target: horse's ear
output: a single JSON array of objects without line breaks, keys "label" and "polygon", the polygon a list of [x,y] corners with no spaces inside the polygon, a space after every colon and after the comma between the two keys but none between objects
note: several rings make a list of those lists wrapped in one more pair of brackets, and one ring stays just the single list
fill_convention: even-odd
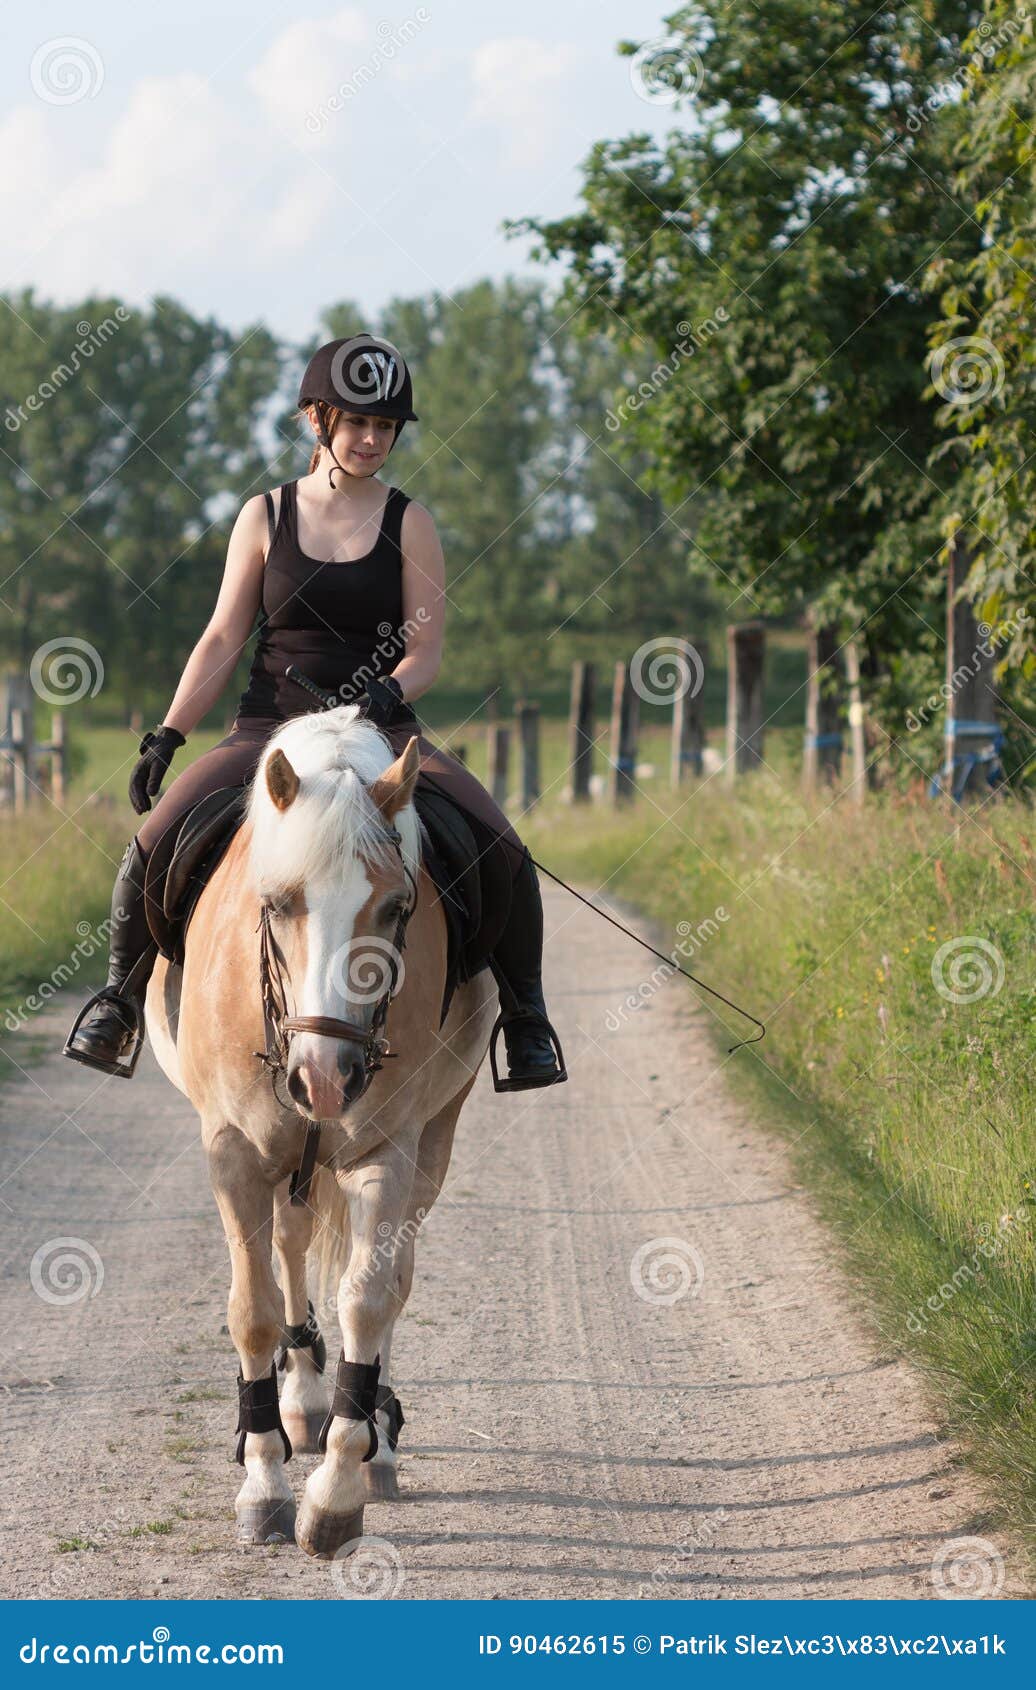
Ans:
[{"label": "horse's ear", "polygon": [[268,759],[265,766],[267,788],[272,801],[279,810],[284,811],[291,805],[298,793],[300,784],[298,775],[281,749],[277,748]]},{"label": "horse's ear", "polygon": [[387,822],[391,822],[397,813],[411,801],[421,764],[417,736],[411,738],[403,752],[373,784],[370,789],[371,797]]}]

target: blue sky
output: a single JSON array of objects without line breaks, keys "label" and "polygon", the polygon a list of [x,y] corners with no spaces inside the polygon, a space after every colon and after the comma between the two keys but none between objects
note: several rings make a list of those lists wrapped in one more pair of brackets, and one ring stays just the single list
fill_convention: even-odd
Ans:
[{"label": "blue sky", "polygon": [[649,0],[529,0],[520,8],[461,0],[345,6],[313,0],[267,7],[261,0],[184,0],[175,8],[118,0],[9,9],[0,72],[0,213],[5,234],[0,288],[34,285],[47,297],[73,302],[93,290],[112,291],[136,304],[164,292],[237,328],[260,318],[288,339],[306,340],[323,306],[345,296],[372,314],[395,296],[454,291],[481,277],[544,271],[527,263],[528,242],[498,232],[504,217],[563,215],[577,206],[581,164],[594,140],[645,131],[661,137],[675,120],[672,106],[647,98],[614,46],[619,39],[656,40],[668,6]]}]

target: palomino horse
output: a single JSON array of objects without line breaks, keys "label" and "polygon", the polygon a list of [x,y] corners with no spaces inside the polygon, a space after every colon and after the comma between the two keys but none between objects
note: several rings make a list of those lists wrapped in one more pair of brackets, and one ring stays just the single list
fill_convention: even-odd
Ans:
[{"label": "palomino horse", "polygon": [[[496,990],[488,970],[457,989],[441,1029],[447,934],[438,896],[421,863],[419,829],[412,798],[419,767],[416,740],[396,760],[382,735],[348,706],[293,719],[276,731],[265,750],[250,790],[246,817],[192,915],[183,968],[159,960],[146,997],[147,1026],[160,1066],[198,1110],[210,1174],[231,1255],[228,1327],[240,1361],[239,1458],[246,1474],[236,1501],[239,1537],[254,1544],[294,1537],[312,1555],[331,1556],[362,1534],[365,1498],[395,1495],[395,1444],[401,1414],[389,1384],[392,1331],[412,1285],[414,1234],[442,1188],[458,1117],[486,1050]],[[324,1281],[335,1284],[343,1347],[333,1399],[329,1402],[307,1289],[307,1256],[318,1220]],[[320,1122],[317,1176],[304,1201],[289,1201],[289,1178],[300,1165],[308,1122]],[[289,1440],[296,1450],[324,1452],[306,1484],[298,1519],[285,1467]],[[258,1059],[271,1027],[266,1001],[281,1059],[274,1074]],[[391,1061],[380,1035],[391,994]],[[275,1357],[287,1334],[279,1401]]]}]

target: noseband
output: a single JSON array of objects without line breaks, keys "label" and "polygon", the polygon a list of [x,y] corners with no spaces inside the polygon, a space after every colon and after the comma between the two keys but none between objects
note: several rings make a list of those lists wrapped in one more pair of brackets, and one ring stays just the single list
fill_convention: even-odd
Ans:
[{"label": "noseband", "polygon": [[[398,918],[391,947],[388,985],[377,1001],[368,1026],[332,1017],[322,1016],[289,1016],[282,954],[270,927],[270,901],[262,899],[258,929],[260,936],[259,972],[266,1050],[253,1053],[269,1071],[276,1100],[289,1110],[295,1106],[277,1093],[277,1078],[286,1073],[291,1034],[303,1031],[361,1045],[364,1082],[357,1099],[363,1096],[391,1053],[384,1032],[390,1005],[398,983],[398,961],[404,949],[407,927],[417,903],[417,884],[403,858],[401,833],[393,826],[386,830],[385,840],[395,848],[410,888],[410,898]],[[303,1158],[291,1181],[291,1203],[304,1203],[314,1168],[321,1123],[308,1121]]]}]

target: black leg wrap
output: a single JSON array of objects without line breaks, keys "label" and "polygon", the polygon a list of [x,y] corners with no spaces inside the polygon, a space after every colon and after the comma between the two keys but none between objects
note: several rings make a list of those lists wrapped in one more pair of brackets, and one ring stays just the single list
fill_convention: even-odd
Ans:
[{"label": "black leg wrap", "polygon": [[378,1450],[378,1435],[375,1420],[380,1364],[379,1358],[372,1365],[346,1361],[344,1353],[339,1357],[334,1394],[331,1407],[320,1433],[318,1444],[321,1453],[326,1453],[327,1437],[333,1420],[336,1416],[352,1420],[367,1422],[370,1436],[369,1448],[362,1461],[368,1462]]},{"label": "black leg wrap", "polygon": [[238,1374],[239,1414],[236,1430],[239,1434],[235,1458],[243,1466],[247,1433],[262,1433],[279,1430],[284,1445],[285,1461],[291,1460],[292,1446],[282,1423],[279,1410],[275,1363],[268,1377],[246,1382],[242,1375]]},{"label": "black leg wrap", "polygon": [[405,1422],[402,1406],[390,1386],[378,1384],[376,1396],[376,1408],[385,1412],[389,1420],[388,1433],[389,1448],[393,1451],[397,1449],[400,1430]]},{"label": "black leg wrap", "polygon": [[322,1375],[326,1365],[326,1346],[316,1320],[315,1313],[311,1300],[308,1304],[307,1321],[298,1325],[286,1325],[285,1330],[285,1342],[277,1356],[277,1366],[280,1371],[285,1371],[288,1349],[308,1349],[312,1351],[312,1358],[317,1372]]}]

